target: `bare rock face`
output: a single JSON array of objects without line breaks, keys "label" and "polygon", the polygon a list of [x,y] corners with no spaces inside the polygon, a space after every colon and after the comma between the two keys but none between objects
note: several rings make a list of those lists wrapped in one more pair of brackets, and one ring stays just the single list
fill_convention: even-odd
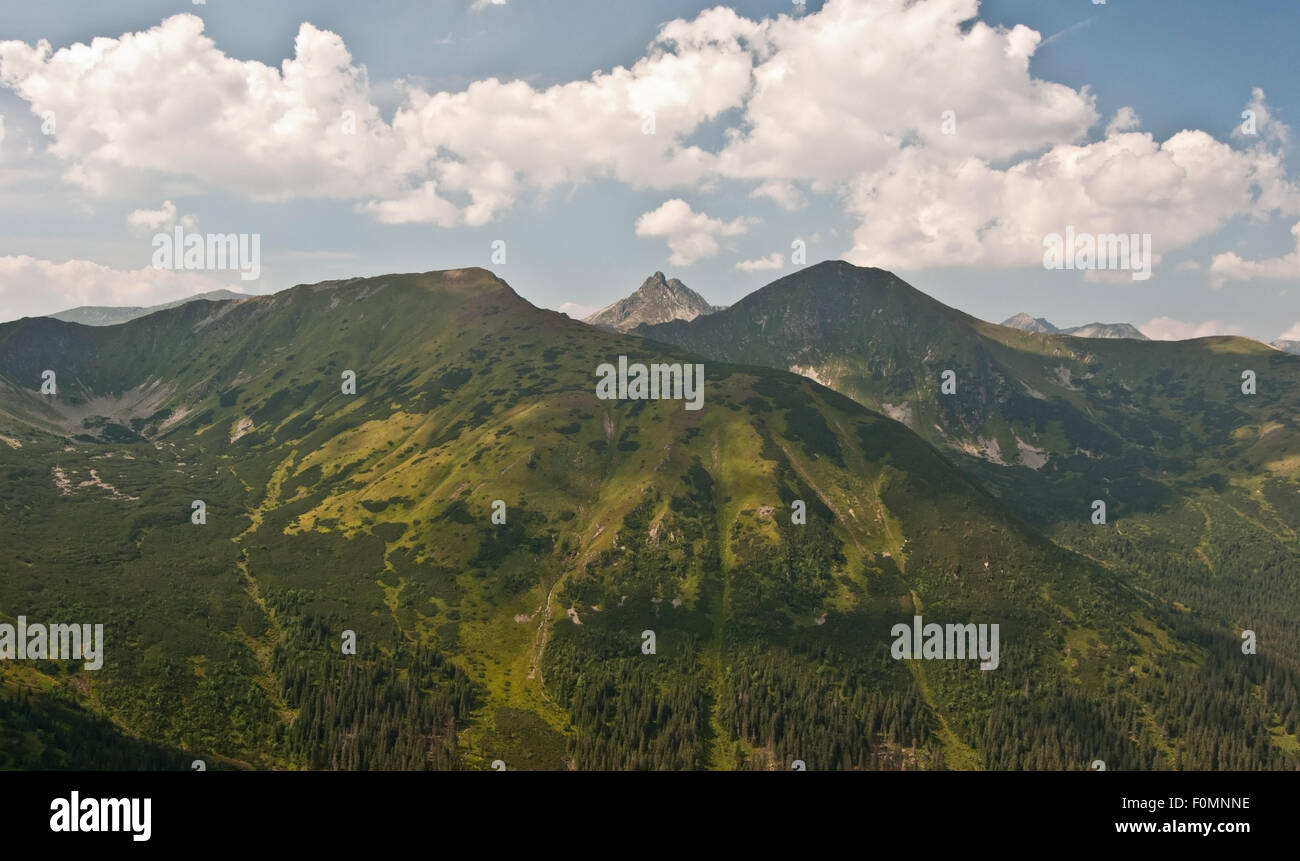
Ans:
[{"label": "bare rock face", "polygon": [[1026,313],[1021,312],[1002,322],[1001,325],[1019,329],[1026,331],[1044,334],[1054,334],[1059,333],[1059,329],[1044,318],[1035,318]]},{"label": "bare rock face", "polygon": [[1094,322],[1085,325],[1061,330],[1062,333],[1077,337],[1145,340],[1149,340],[1147,336],[1134,326],[1127,323],[1117,323],[1109,324]]},{"label": "bare rock face", "polygon": [[1079,326],[1060,329],[1044,318],[1035,318],[1026,313],[1021,312],[1002,322],[1001,325],[1026,331],[1044,334],[1062,334],[1086,338],[1110,338],[1144,340],[1150,340],[1136,327],[1127,323],[1118,323],[1110,324],[1095,322]]},{"label": "bare rock face", "polygon": [[662,272],[654,272],[634,293],[586,318],[584,322],[605,329],[627,332],[642,324],[653,324],[679,320],[689,321],[722,309],[711,304],[676,278],[667,279]]},{"label": "bare rock face", "polygon": [[1300,340],[1293,340],[1278,339],[1269,344],[1275,348],[1291,354],[1300,355]]}]

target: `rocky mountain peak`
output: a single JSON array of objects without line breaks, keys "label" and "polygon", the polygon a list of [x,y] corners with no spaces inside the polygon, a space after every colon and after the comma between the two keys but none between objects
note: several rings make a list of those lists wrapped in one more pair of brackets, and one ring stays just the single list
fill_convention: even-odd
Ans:
[{"label": "rocky mountain peak", "polygon": [[721,307],[711,305],[701,296],[676,278],[669,279],[662,271],[656,271],[632,294],[586,318],[584,322],[603,328],[626,332],[642,324],[652,324],[680,320],[689,320],[718,311]]}]

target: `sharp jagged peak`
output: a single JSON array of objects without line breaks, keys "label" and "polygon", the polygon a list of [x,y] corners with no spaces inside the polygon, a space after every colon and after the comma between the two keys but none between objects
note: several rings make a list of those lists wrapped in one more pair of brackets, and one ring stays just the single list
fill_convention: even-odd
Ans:
[{"label": "sharp jagged peak", "polygon": [[677,278],[669,278],[661,271],[655,271],[630,295],[586,318],[584,322],[606,329],[626,332],[642,324],[653,324],[679,320],[691,320],[722,309],[718,306],[713,306]]}]

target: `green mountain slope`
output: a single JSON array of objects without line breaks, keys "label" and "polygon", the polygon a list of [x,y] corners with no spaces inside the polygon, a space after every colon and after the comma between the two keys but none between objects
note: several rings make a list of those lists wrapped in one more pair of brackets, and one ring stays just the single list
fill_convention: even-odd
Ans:
[{"label": "green mountain slope", "polygon": [[[1098,757],[1114,768],[1294,766],[1294,685],[1288,669],[1267,656],[1241,667],[1232,640],[1035,532],[912,431],[793,373],[706,361],[704,409],[687,411],[681,401],[600,401],[595,396],[596,367],[615,360],[682,361],[688,355],[533,308],[488,271],[471,269],[315,284],[236,303],[195,302],[106,329],[32,318],[0,326],[1,618],[105,624],[105,667],[96,673],[69,662],[0,662],[4,690],[53,714],[55,700],[143,745],[138,765],[201,757],[217,766],[273,768],[528,768],[788,768],[795,758],[814,768],[1085,768]],[[1000,625],[999,667],[984,673],[974,660],[894,661],[891,628],[917,614],[928,622]],[[118,764],[82,755],[74,720],[17,721],[18,704],[0,712],[7,766]],[[1191,727],[1185,710],[1214,702],[1223,712]],[[57,395],[39,395],[42,371],[56,371]],[[807,504],[807,524],[792,522],[796,499]],[[203,501],[206,523],[192,523],[194,501]]]},{"label": "green mountain slope", "polygon": [[[1300,667],[1300,649],[1288,632],[1300,612],[1300,544],[1300,360],[1245,338],[1218,337],[1179,342],[1091,339],[1025,332],[983,322],[932,300],[888,272],[829,261],[780,279],[714,316],[638,330],[649,337],[722,359],[798,371],[904,423],[938,446],[966,473],[1060,543],[1100,560],[1136,586],[1179,603],[1208,627],[1231,632],[1251,629],[1293,668]],[[1107,524],[1092,523],[1093,501],[1106,502]],[[1256,394],[1244,394],[1244,373],[1254,374]],[[942,377],[951,369],[955,392],[944,394]]]}]

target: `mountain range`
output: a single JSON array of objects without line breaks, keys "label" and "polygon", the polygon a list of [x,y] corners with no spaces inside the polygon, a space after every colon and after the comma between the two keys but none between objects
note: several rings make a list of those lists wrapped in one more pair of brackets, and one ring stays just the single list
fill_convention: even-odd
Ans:
[{"label": "mountain range", "polygon": [[[1210,471],[1248,451],[1255,441],[1230,434],[1248,421],[1275,442],[1292,443],[1296,362],[1258,342],[1234,336],[1171,342],[1076,338],[1059,334],[1041,335],[986,323],[931,299],[890,273],[837,261],[820,264],[773,282],[725,310],[706,317],[637,328],[639,334],[701,353],[715,360],[771,367],[802,374],[896,419],[955,457],[992,465],[1018,467],[1040,475],[1094,475],[1102,464],[1116,474],[1110,480],[1136,481],[1143,475],[1185,475],[1193,464]],[[1269,380],[1267,391],[1243,396],[1241,374],[1248,369]],[[951,374],[952,396],[940,391],[945,373]],[[1196,421],[1178,425],[1174,416],[1196,415]]]},{"label": "mountain range", "polygon": [[1062,329],[1055,326],[1044,318],[1035,318],[1026,313],[1022,312],[1004,321],[1001,325],[1042,334],[1062,334],[1090,338],[1126,338],[1140,340],[1150,340],[1139,329],[1127,323],[1107,324],[1096,322],[1074,327]]},{"label": "mountain range", "polygon": [[[534,307],[493,274],[478,268],[325,282],[235,301],[190,302],[118,325],[92,328],[40,317],[0,325],[0,617],[105,624],[105,667],[95,673],[62,663],[0,661],[0,767],[181,769],[201,757],[213,768],[483,769],[771,769],[970,769],[1205,768],[1294,768],[1300,763],[1296,564],[1300,506],[1300,360],[1238,337],[1168,343],[1036,335],[979,321],[921,294],[888,272],[829,261],[782,278],[726,309],[619,334]],[[673,399],[600,399],[599,367],[626,362],[703,364],[705,408],[694,412]],[[997,669],[980,670],[978,660],[900,660],[894,631],[921,616],[926,623],[1000,626]],[[1259,638],[1259,653],[1242,653],[1243,630]],[[1254,371],[1257,394],[1243,395],[1243,370]]]}]

